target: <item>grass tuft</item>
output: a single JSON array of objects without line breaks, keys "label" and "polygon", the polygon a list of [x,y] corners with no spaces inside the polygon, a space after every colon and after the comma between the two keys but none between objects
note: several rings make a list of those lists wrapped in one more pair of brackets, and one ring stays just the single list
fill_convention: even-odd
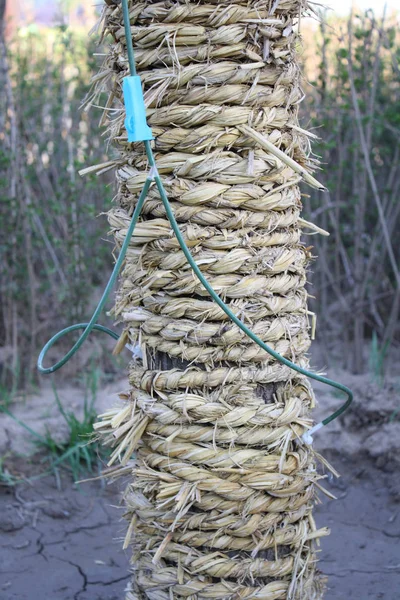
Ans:
[{"label": "grass tuft", "polygon": [[[97,473],[99,462],[101,458],[100,453],[104,454],[104,449],[100,448],[93,435],[93,425],[96,419],[95,403],[101,374],[100,369],[92,367],[85,379],[84,386],[84,401],[82,418],[77,417],[75,413],[65,408],[53,383],[54,398],[59,411],[67,426],[67,438],[62,441],[57,440],[51,430],[47,428],[46,433],[42,435],[33,430],[28,424],[18,418],[9,410],[8,406],[0,406],[0,411],[8,415],[31,435],[37,448],[45,453],[44,462],[49,463],[49,472],[56,472],[59,467],[67,468],[71,473],[75,481],[88,474]],[[0,481],[6,484],[13,485],[13,483],[0,462]]]},{"label": "grass tuft", "polygon": [[382,386],[384,381],[386,370],[386,361],[387,355],[389,348],[389,343],[382,345],[379,344],[377,333],[374,330],[372,337],[370,349],[369,360],[369,369],[374,381],[379,385]]}]

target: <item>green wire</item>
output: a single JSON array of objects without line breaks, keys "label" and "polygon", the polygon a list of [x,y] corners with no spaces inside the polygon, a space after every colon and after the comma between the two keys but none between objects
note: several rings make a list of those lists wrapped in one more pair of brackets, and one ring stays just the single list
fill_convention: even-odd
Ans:
[{"label": "green wire", "polygon": [[[102,297],[89,323],[70,326],[56,334],[45,346],[39,356],[38,363],[38,368],[41,373],[51,373],[63,366],[75,353],[82,345],[92,330],[100,330],[117,339],[118,335],[110,330],[96,323],[111,290],[114,285],[126,255],[127,250],[151,183],[154,179],[165,209],[167,217],[183,252],[194,273],[214,301],[237,326],[252,340],[260,347],[279,362],[299,373],[343,392],[348,396],[347,401],[337,410],[319,424],[311,429],[309,433],[326,425],[344,413],[349,407],[353,400],[352,390],[340,383],[302,368],[279,354],[254,334],[230,309],[218,295],[202,273],[196,262],[194,261],[181,233],[173,212],[166,192],[157,170],[154,155],[149,141],[144,141],[145,148],[151,171],[142,190],[116,264]],[[51,367],[43,368],[43,361],[49,349],[62,337],[72,331],[84,328],[84,332],[72,348],[61,360]],[[136,76],[136,71],[127,0],[122,0],[122,6],[129,64],[131,74]]]},{"label": "green wire", "polygon": [[136,68],[134,52],[131,33],[130,28],[130,18],[129,14],[128,3],[123,1],[122,4],[123,16],[125,32],[126,41],[128,58],[130,74],[133,76],[136,76]]},{"label": "green wire", "polygon": [[[310,378],[345,392],[348,396],[347,402],[334,413],[330,416],[321,422],[326,425],[347,410],[353,399],[353,395],[350,389],[342,384],[307,370],[303,368],[282,356],[266,344],[239,319],[221,299],[207,280],[194,260],[183,238],[168,199],[164,186],[158,173],[155,174],[154,179],[160,195],[167,215],[177,239],[184,254],[193,271],[203,286],[212,298],[231,320],[251,339],[259,346],[278,361],[295,371]],[[146,152],[150,166],[155,168],[155,161],[151,146],[149,141],[144,141]]]},{"label": "green wire", "polygon": [[[279,354],[266,344],[251,331],[229,308],[222,300],[215,291],[204,276],[196,263],[192,257],[188,248],[182,236],[172,210],[164,187],[156,169],[155,161],[151,145],[149,141],[144,141],[145,147],[150,167],[155,170],[155,174],[154,178],[169,220],[183,252],[191,267],[201,283],[213,299],[234,323],[249,337],[259,346],[281,363],[295,371],[312,379],[344,392],[348,396],[347,400],[341,407],[328,417],[321,422],[324,426],[334,420],[345,412],[349,407],[353,400],[353,393],[348,387],[340,383],[302,368]],[[133,45],[130,29],[130,23],[128,5],[128,0],[122,0],[125,34],[130,68],[132,76],[136,74]]]},{"label": "green wire", "polygon": [[[132,235],[141,212],[143,205],[151,184],[151,179],[147,179],[141,193],[119,255],[109,280],[98,305],[89,323],[84,323],[70,326],[60,331],[47,342],[40,353],[37,363],[37,367],[40,373],[45,374],[53,373],[65,365],[80,348],[90,334],[92,330],[98,330],[108,334],[115,339],[119,338],[118,334],[103,326],[96,323],[105,305],[109,295],[116,281],[126,255]],[[43,362],[49,350],[59,339],[72,332],[80,329],[84,329],[82,334],[70,350],[65,354],[63,358],[50,367],[44,367]]]}]

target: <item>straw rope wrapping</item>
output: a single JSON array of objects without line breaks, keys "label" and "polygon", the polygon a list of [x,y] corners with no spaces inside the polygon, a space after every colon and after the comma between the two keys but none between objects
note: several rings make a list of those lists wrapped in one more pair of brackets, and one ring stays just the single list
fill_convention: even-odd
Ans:
[{"label": "straw rope wrapping", "polygon": [[[214,599],[321,599],[323,585],[315,569],[314,541],[328,532],[316,529],[311,513],[317,478],[312,450],[297,441],[310,422],[309,411],[315,402],[307,380],[277,362],[246,337],[209,298],[188,265],[171,228],[156,189],[152,187],[128,253],[114,310],[125,329],[116,350],[128,343],[140,345],[144,362],[131,364],[129,393],[121,395],[124,404],[100,416],[95,428],[105,443],[113,447],[110,463],[116,474],[133,474],[125,494],[128,530],[124,546],[133,545],[133,581],[127,593],[127,600]],[[279,353],[305,367],[309,340],[305,281],[309,251],[300,241],[302,226],[299,180],[320,186],[309,172],[315,165],[310,157],[309,136],[298,125],[297,114],[302,95],[295,53],[295,22],[306,7],[304,0],[259,1],[149,1],[130,2],[130,19],[138,69],[143,81],[149,122],[153,131],[157,165],[185,240],[210,283],[236,314]],[[122,78],[129,73],[120,3],[106,0],[103,29],[114,38],[102,70],[95,78],[92,100],[104,89],[112,89],[102,123],[108,123],[110,138],[119,151],[119,158],[97,167],[98,173],[116,166],[118,194],[109,220],[118,248],[122,243],[148,169],[142,144],[128,144],[123,122],[122,100]]]}]

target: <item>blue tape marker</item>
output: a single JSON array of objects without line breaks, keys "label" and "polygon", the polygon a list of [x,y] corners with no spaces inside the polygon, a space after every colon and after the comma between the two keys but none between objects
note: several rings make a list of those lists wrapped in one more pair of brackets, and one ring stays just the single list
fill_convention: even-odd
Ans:
[{"label": "blue tape marker", "polygon": [[128,76],[123,79],[123,92],[126,111],[125,127],[128,133],[128,142],[148,141],[153,139],[151,130],[146,121],[146,112],[140,76]]}]

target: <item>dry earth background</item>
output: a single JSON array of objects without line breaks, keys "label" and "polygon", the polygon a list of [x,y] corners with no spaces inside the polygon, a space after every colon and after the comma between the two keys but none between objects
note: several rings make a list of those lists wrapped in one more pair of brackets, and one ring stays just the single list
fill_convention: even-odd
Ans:
[{"label": "dry earth background", "polygon": [[[338,480],[329,475],[324,485],[337,499],[322,498],[316,514],[318,524],[330,526],[331,536],[322,540],[320,569],[328,576],[327,600],[353,599],[360,600],[381,599],[398,600],[400,587],[400,486],[399,473],[400,423],[394,416],[399,406],[398,379],[389,379],[383,388],[370,381],[368,376],[353,376],[345,372],[329,372],[330,376],[349,385],[355,392],[355,405],[347,415],[316,436],[315,445],[342,475]],[[5,600],[31,600],[49,598],[56,600],[121,600],[128,579],[129,557],[120,548],[125,529],[120,502],[121,483],[107,485],[101,480],[75,486],[68,474],[62,474],[58,484],[53,476],[10,487],[0,487],[0,527],[2,538],[0,565],[0,599]],[[8,417],[1,415],[0,452],[7,455],[6,466],[12,474],[28,477],[38,472],[37,458],[32,458],[32,441],[27,433]],[[53,390],[47,386],[39,395],[29,398],[15,406],[15,415],[23,419],[29,401],[29,424],[36,431],[44,433],[47,426],[62,439],[66,432],[63,420],[55,405]],[[328,414],[341,400],[319,383],[315,388],[319,403],[315,418]],[[99,392],[96,402],[98,412],[109,407],[111,399],[126,388],[124,380],[110,383]],[[63,402],[79,414],[82,409],[82,389],[64,387],[60,392]]]}]

